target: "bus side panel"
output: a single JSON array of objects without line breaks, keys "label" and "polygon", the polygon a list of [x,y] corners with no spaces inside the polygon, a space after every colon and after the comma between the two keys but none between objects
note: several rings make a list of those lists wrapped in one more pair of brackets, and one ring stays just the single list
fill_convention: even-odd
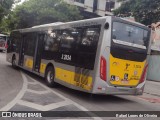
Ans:
[{"label": "bus side panel", "polygon": [[53,60],[48,60],[42,59],[41,62],[40,74],[44,77],[46,68],[49,63],[50,63],[54,66],[55,72],[55,82],[59,83],[70,88],[82,91],[89,92],[91,91],[92,87],[93,78],[94,74],[93,71],[83,69],[79,69],[79,71],[77,71],[77,68],[73,66],[68,65],[56,62]]},{"label": "bus side panel", "polygon": [[28,70],[31,71],[32,71],[33,67],[33,57],[32,56],[24,55],[24,62],[23,67]]},{"label": "bus side panel", "polygon": [[[42,76],[44,76],[46,68],[48,64],[48,63],[52,63],[55,69],[55,81],[61,84],[63,83],[63,85],[71,87],[71,88],[83,91],[88,91],[88,92],[92,91],[93,82],[94,80],[95,74],[94,72],[96,68],[94,65],[96,62],[95,58],[96,56],[97,46],[99,46],[99,40],[101,32],[100,32],[103,27],[100,23],[99,24],[96,20],[95,24],[97,22],[97,25],[85,26],[81,27],[78,23],[70,26],[71,27],[73,27],[73,29],[68,28],[68,26],[64,27],[66,29],[54,30],[50,33],[51,32],[47,32],[47,38],[45,42],[45,47],[44,51],[42,55],[42,60],[40,70]],[[54,42],[49,42],[51,37],[50,37],[53,32],[56,38],[52,38]],[[57,42],[57,37],[61,39]],[[104,22],[105,18],[102,22],[104,25]],[[77,26],[78,24],[78,27],[74,27]]]}]

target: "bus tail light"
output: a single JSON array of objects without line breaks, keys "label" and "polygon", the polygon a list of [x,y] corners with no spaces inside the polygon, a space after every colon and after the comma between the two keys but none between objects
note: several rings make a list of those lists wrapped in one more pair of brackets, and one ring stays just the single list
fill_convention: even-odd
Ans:
[{"label": "bus tail light", "polygon": [[140,80],[139,83],[143,83],[145,79],[146,73],[147,73],[148,63],[145,67]]},{"label": "bus tail light", "polygon": [[106,81],[106,76],[107,78],[106,73],[107,75],[106,66],[107,68],[106,64],[107,66],[106,59],[102,56],[101,55],[100,66],[100,78],[105,81]]}]

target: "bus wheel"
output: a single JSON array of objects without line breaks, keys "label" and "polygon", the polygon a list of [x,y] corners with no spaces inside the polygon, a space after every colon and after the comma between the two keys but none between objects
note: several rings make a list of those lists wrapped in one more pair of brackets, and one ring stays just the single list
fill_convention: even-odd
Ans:
[{"label": "bus wheel", "polygon": [[12,58],[12,67],[15,68],[16,68],[16,57],[14,55]]},{"label": "bus wheel", "polygon": [[46,83],[47,81],[47,86],[51,87],[55,87],[56,85],[55,81],[54,80],[55,75],[54,70],[54,68],[50,66],[48,68],[47,66],[45,77]]}]

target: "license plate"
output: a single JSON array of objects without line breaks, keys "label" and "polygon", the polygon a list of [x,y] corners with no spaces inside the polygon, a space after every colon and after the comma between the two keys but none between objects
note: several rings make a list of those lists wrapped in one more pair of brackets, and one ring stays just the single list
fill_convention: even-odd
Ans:
[{"label": "license plate", "polygon": [[126,84],[130,83],[129,82],[128,80],[122,80],[121,83]]}]

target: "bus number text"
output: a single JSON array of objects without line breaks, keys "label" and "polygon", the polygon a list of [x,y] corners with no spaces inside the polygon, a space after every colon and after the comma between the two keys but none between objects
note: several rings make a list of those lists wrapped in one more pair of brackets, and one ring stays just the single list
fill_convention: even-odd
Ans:
[{"label": "bus number text", "polygon": [[61,59],[64,60],[71,61],[71,55],[62,54],[62,55]]}]

